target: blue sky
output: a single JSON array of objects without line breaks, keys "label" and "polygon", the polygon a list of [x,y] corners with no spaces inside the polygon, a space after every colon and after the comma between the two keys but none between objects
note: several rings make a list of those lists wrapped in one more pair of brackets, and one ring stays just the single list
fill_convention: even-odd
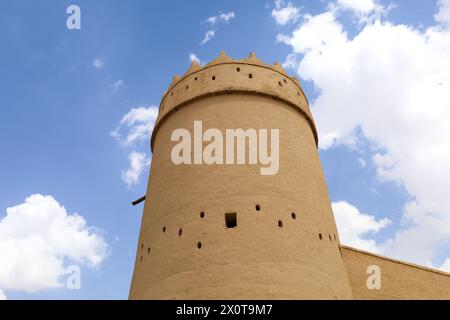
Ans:
[{"label": "blue sky", "polygon": [[[435,187],[438,195],[444,195],[448,183],[441,177],[450,172],[447,152],[438,152],[447,146],[449,134],[444,125],[449,117],[444,100],[449,101],[450,68],[450,3],[445,0],[364,1],[365,7],[357,7],[352,0],[320,1],[105,1],[30,1],[17,0],[0,2],[0,89],[0,151],[0,231],[7,230],[0,239],[0,293],[10,299],[127,299],[143,206],[131,207],[130,202],[145,194],[148,171],[149,135],[128,144],[110,134],[118,128],[126,136],[136,123],[119,122],[131,111],[140,109],[146,119],[153,118],[146,112],[158,104],[173,75],[185,73],[194,54],[202,63],[211,61],[222,51],[235,58],[243,58],[253,51],[264,62],[282,61],[290,74],[300,76],[320,130],[321,145],[320,154],[339,229],[350,228],[341,238],[344,243],[417,263],[450,270],[450,218],[444,198],[428,192]],[[54,250],[52,238],[48,238],[35,258],[23,258],[36,242],[25,239],[29,214],[40,208],[49,213],[45,219],[66,221],[75,212],[86,221],[66,229],[85,236],[88,255],[75,250],[76,244]],[[72,263],[81,265],[81,290],[68,290],[64,285],[66,276],[60,271]],[[81,30],[66,29],[67,7],[72,3],[81,7]],[[134,152],[142,155],[138,172],[126,183],[123,174],[130,165],[129,155]],[[47,263],[59,265],[46,283],[44,279]],[[17,265],[35,264],[40,271],[18,270]],[[202,45],[205,34],[214,29],[214,36]],[[407,82],[415,98],[409,99],[409,91],[402,89]],[[8,248],[17,253],[13,258],[5,253]],[[215,23],[207,22],[209,17],[217,17]],[[4,259],[15,262],[9,268]]]}]

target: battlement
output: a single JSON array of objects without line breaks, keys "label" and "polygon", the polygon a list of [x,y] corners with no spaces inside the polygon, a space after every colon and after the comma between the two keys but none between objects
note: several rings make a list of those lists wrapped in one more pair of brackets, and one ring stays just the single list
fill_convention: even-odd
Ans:
[{"label": "battlement", "polygon": [[171,84],[163,96],[160,105],[159,114],[151,140],[151,146],[153,150],[155,137],[160,126],[170,114],[198,99],[209,96],[239,93],[268,96],[273,99],[282,101],[300,112],[309,123],[317,145],[318,141],[317,130],[309,106],[307,99],[297,78],[289,76],[279,63],[269,65],[262,62],[252,52],[246,59],[236,60],[232,59],[223,52],[214,60],[202,67],[195,61],[182,77],[175,75]]}]

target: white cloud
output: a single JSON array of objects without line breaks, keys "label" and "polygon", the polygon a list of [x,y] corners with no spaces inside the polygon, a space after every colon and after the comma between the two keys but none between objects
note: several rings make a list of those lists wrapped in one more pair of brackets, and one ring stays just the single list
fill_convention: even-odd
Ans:
[{"label": "white cloud", "polygon": [[95,68],[100,69],[104,67],[104,61],[100,59],[96,58],[97,59],[94,59],[92,63]]},{"label": "white cloud", "polygon": [[293,53],[290,54],[289,53],[284,63],[282,64],[283,68],[288,69],[296,69],[298,64],[297,55]]},{"label": "white cloud", "polygon": [[373,234],[378,232],[383,228],[389,225],[392,222],[386,218],[378,220],[373,216],[360,212],[356,207],[344,201],[340,201],[338,202],[333,202],[332,207],[339,233],[340,239],[342,243],[356,248],[380,254],[384,253],[387,244],[378,244],[375,240],[364,238],[369,234]]},{"label": "white cloud", "polygon": [[128,189],[137,184],[142,173],[146,167],[150,165],[151,159],[147,157],[145,153],[133,152],[129,155],[130,167],[126,170],[122,172],[122,179],[126,184]]},{"label": "white cloud", "polygon": [[300,9],[296,7],[290,2],[288,2],[286,6],[283,0],[276,0],[275,3],[275,7],[272,11],[271,15],[275,19],[277,24],[281,25],[285,25],[290,22],[295,22],[300,16]]},{"label": "white cloud", "polygon": [[201,64],[201,62],[199,58],[193,53],[192,52],[189,56],[190,61],[192,62],[194,61],[198,63],[199,64]]},{"label": "white cloud", "polygon": [[392,4],[387,8],[381,5],[375,0],[337,0],[337,2],[329,5],[329,9],[337,13],[340,11],[347,11],[352,13],[357,18],[360,23],[364,23],[376,20],[380,20],[381,16],[386,14],[394,5]]},{"label": "white cloud", "polygon": [[212,25],[215,25],[216,24],[218,20],[218,16],[213,16],[208,18],[207,17],[206,22],[207,22]]},{"label": "white cloud", "polygon": [[435,18],[438,22],[450,24],[450,0],[438,0],[438,4],[439,10],[437,15],[435,15]]},{"label": "white cloud", "polygon": [[371,12],[375,10],[377,6],[374,1],[375,0],[338,0],[337,3],[338,6],[347,9],[352,10],[358,13],[362,13],[363,14]]},{"label": "white cloud", "polygon": [[215,31],[214,30],[210,30],[206,32],[204,38],[201,43],[202,45],[206,43],[214,37],[215,33]]},{"label": "white cloud", "polygon": [[232,11],[231,11],[227,13],[223,13],[216,16],[212,16],[206,19],[206,22],[212,25],[213,26],[219,23],[219,22],[223,22],[228,23],[231,19],[235,17],[235,13]]},{"label": "white cloud", "polygon": [[[122,118],[118,127],[110,133],[123,147],[136,147],[137,142],[149,141],[153,130],[155,122],[158,116],[159,108],[156,106],[151,106],[149,107],[143,107],[133,108]],[[145,152],[138,152],[134,149],[129,155],[130,166],[126,170],[122,171],[122,179],[126,184],[128,189],[135,185],[138,181],[145,168],[149,166],[151,161],[151,158],[147,156]]]},{"label": "white cloud", "polygon": [[229,12],[225,14],[220,14],[219,19],[225,22],[226,23],[230,22],[228,21],[235,17],[235,13],[233,12]]},{"label": "white cloud", "polygon": [[388,181],[390,180],[389,173],[390,175],[390,170],[392,170],[395,165],[395,163],[393,159],[389,154],[385,154],[375,153],[375,154],[372,159],[374,164],[376,167],[378,177],[382,179],[382,180],[386,180]]},{"label": "white cloud", "polygon": [[446,259],[444,263],[439,267],[440,270],[450,273],[450,258],[448,259]]},{"label": "white cloud", "polygon": [[[379,175],[384,181],[392,181],[404,187],[410,196],[403,210],[402,226],[393,239],[393,245],[385,254],[419,263],[433,260],[438,246],[446,245],[450,239],[450,203],[447,199],[450,188],[450,111],[448,104],[450,97],[450,31],[442,23],[424,30],[409,26],[379,21],[365,24],[353,38],[349,37],[342,23],[337,20],[336,13],[331,10],[315,16],[305,16],[305,21],[290,35],[279,36],[278,40],[291,46],[294,53],[302,57],[298,65],[298,74],[304,79],[313,82],[320,94],[312,103],[312,109],[319,131],[320,148],[326,149],[336,144],[347,144],[351,142],[369,143],[380,151],[372,157]],[[448,7],[441,6],[441,13]],[[362,132],[362,136],[357,136],[356,132]]]},{"label": "white cloud", "polygon": [[[320,54],[321,50],[332,43],[335,47],[344,42],[346,34],[342,30],[342,26],[336,23],[332,12],[327,12],[316,16],[304,15],[305,23],[295,30],[291,36],[283,35],[277,35],[277,41],[293,46],[294,53],[298,53],[307,54],[312,52],[316,54]],[[305,64],[304,59],[308,58],[306,55],[301,63]]]},{"label": "white cloud", "polygon": [[101,234],[96,228],[88,226],[85,219],[76,213],[68,214],[65,208],[58,203],[52,196],[44,196],[37,193],[25,199],[24,203],[6,209],[6,215],[0,222],[0,296],[3,290],[18,290],[32,292],[63,286],[61,277],[65,275],[68,261],[83,264],[97,269],[107,255],[107,244]]},{"label": "white cloud", "polygon": [[[278,34],[276,39],[278,43],[283,43],[287,45],[290,45],[291,43],[291,37],[282,34]],[[289,56],[295,56],[297,55],[292,53],[288,55],[288,56],[286,60],[290,57]]]},{"label": "white cloud", "polygon": [[366,163],[367,164],[365,160],[366,159],[359,157],[361,158],[356,159],[358,160],[358,162],[362,168],[366,167]]},{"label": "white cloud", "polygon": [[[154,124],[157,118],[159,110],[158,106],[152,106],[148,107],[144,107],[132,108],[121,120],[119,126],[115,130],[111,132],[111,135],[117,139],[123,146],[130,146],[137,142],[142,141],[149,139],[151,134],[153,130]],[[124,138],[122,131],[126,131]]]},{"label": "white cloud", "polygon": [[120,90],[121,88],[126,87],[126,86],[123,80],[119,80],[117,81],[110,86],[116,91]]},{"label": "white cloud", "polygon": [[7,300],[7,296],[6,295],[2,289],[0,289],[0,301],[5,300]]},{"label": "white cloud", "polygon": [[229,23],[229,21],[235,17],[235,12],[231,11],[227,13],[222,13],[218,15],[209,17],[204,21],[210,25],[211,29],[206,32],[203,39],[201,43],[201,45],[205,44],[209,41],[215,36],[216,28],[220,23]]}]

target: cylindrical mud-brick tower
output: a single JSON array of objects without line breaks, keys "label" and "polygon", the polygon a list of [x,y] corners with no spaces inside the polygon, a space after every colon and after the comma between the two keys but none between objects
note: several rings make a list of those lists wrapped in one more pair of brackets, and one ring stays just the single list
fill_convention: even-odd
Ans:
[{"label": "cylindrical mud-brick tower", "polygon": [[[317,133],[306,97],[298,81],[287,74],[279,64],[269,65],[262,63],[253,53],[245,60],[234,60],[223,54],[204,67],[194,63],[183,77],[176,76],[161,101],[159,113],[151,139],[153,156],[129,299],[349,299],[353,296],[340,252],[338,235],[317,150]],[[261,175],[261,165],[247,164],[175,164],[171,159],[172,148],[177,144],[171,140],[172,133],[180,127],[189,130],[194,141],[194,121],[202,121],[203,132],[210,128],[219,129],[225,137],[225,129],[279,129],[279,171],[272,175]]]}]

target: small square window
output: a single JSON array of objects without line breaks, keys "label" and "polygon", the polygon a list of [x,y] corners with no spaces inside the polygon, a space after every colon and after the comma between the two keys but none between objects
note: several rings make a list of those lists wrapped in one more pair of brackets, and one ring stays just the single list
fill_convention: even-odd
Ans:
[{"label": "small square window", "polygon": [[237,213],[233,212],[234,213],[225,213],[225,217],[226,227],[229,228],[235,228],[237,225]]}]

